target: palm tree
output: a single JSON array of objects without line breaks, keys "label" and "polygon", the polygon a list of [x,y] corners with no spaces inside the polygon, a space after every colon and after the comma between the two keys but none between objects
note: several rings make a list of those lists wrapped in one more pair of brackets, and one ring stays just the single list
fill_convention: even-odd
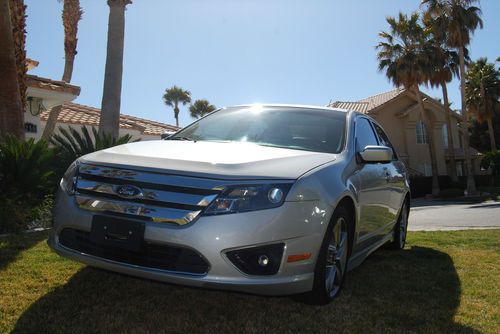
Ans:
[{"label": "palm tree", "polygon": [[470,43],[471,35],[478,27],[482,28],[481,11],[477,6],[472,6],[479,0],[422,0],[422,4],[426,6],[424,17],[429,18],[429,17],[440,18],[444,24],[446,31],[446,44],[450,47],[458,49],[459,55],[459,63],[461,87],[461,105],[463,121],[461,124],[463,136],[463,147],[466,166],[467,182],[467,191],[470,195],[476,192],[476,187],[473,175],[472,166],[469,149],[469,133],[468,129],[469,117],[466,107],[465,82],[465,49]]},{"label": "palm tree", "polygon": [[189,108],[191,117],[196,118],[200,118],[207,114],[211,113],[217,109],[214,105],[210,104],[208,100],[204,99],[197,99]]},{"label": "palm tree", "polygon": [[102,134],[106,132],[111,133],[112,137],[116,139],[119,135],[119,122],[123,65],[124,40],[125,18],[125,10],[127,5],[133,2],[130,0],[108,0],[107,2],[110,8],[108,27],[107,55],[106,59],[104,83],[100,122],[99,127],[99,133]]},{"label": "palm tree", "polygon": [[459,58],[457,52],[448,48],[445,44],[446,36],[446,31],[443,27],[443,21],[440,19],[427,18],[423,20],[425,25],[431,35],[434,43],[435,51],[432,58],[434,67],[432,74],[429,78],[429,82],[432,87],[440,87],[442,91],[443,99],[445,110],[447,128],[448,148],[450,156],[450,176],[453,182],[458,182],[453,136],[452,135],[451,118],[452,112],[450,105],[448,96],[447,85],[453,78],[459,76]]},{"label": "palm tree", "polygon": [[164,101],[166,105],[172,107],[174,110],[174,116],[176,120],[176,126],[179,127],[179,104],[185,105],[191,102],[191,95],[190,91],[183,89],[174,85],[174,86],[166,90],[163,96]]},{"label": "palm tree", "polygon": [[20,139],[24,139],[24,127],[23,123],[24,115],[23,106],[18,81],[18,74],[16,68],[16,57],[10,6],[9,5],[9,0],[0,0],[0,93],[0,136],[4,136],[10,133]]},{"label": "palm tree", "polygon": [[497,151],[494,129],[493,128],[493,119],[494,111],[498,109],[499,104],[498,100],[500,96],[500,71],[496,69],[494,64],[488,63],[487,58],[481,58],[475,62],[471,63],[465,76],[466,80],[466,100],[469,111],[475,115],[478,121],[482,123],[486,122],[488,126],[488,130],[490,139],[491,151]]},{"label": "palm tree", "polygon": [[398,19],[391,17],[386,18],[390,28],[390,32],[381,32],[378,36],[384,40],[377,45],[379,65],[379,71],[385,70],[387,77],[398,87],[403,86],[405,89],[414,93],[419,106],[422,119],[426,127],[429,140],[429,151],[431,160],[432,174],[432,195],[437,196],[440,191],[438,180],[438,173],[433,128],[427,111],[425,110],[420,90],[419,85],[427,81],[430,76],[432,70],[430,57],[433,51],[433,44],[429,42],[429,35],[419,23],[419,14],[415,12],[409,18],[406,14],[400,13]]},{"label": "palm tree", "polygon": [[[62,15],[62,19],[64,28],[65,40],[64,39],[65,60],[64,73],[63,71],[62,81],[69,83],[71,81],[73,70],[75,56],[77,53],[77,41],[78,23],[81,19],[83,12],[80,6],[80,0],[64,0]],[[48,141],[53,134],[62,106],[62,104],[51,109],[42,137],[44,139]]]},{"label": "palm tree", "polygon": [[10,0],[10,7],[11,21],[13,32],[13,38],[16,61],[16,67],[21,100],[24,109],[27,100],[26,91],[27,93],[26,80],[27,67],[26,64],[26,51],[25,47],[26,37],[26,5],[24,5],[24,0]]}]

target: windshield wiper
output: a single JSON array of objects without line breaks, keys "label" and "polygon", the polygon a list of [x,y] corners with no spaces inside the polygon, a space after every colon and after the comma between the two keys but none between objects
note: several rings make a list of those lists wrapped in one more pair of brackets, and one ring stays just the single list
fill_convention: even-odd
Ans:
[{"label": "windshield wiper", "polygon": [[181,136],[177,136],[173,137],[167,138],[167,140],[173,140],[188,141],[192,141],[196,142],[197,141],[193,139],[193,138]]}]

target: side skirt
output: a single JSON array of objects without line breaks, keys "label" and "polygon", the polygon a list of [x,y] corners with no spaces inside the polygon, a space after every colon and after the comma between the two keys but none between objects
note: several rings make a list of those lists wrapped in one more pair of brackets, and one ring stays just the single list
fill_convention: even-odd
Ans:
[{"label": "side skirt", "polygon": [[389,233],[382,239],[371,247],[363,249],[351,255],[351,258],[349,259],[347,272],[352,270],[361,264],[368,256],[386,243],[390,241],[393,237],[392,233]]}]

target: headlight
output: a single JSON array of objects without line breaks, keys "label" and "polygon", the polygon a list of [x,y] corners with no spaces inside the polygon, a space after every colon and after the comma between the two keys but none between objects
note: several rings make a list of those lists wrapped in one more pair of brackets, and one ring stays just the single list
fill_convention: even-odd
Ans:
[{"label": "headlight", "polygon": [[211,215],[233,213],[258,210],[273,208],[281,206],[285,200],[286,196],[292,185],[291,183],[286,183],[282,184],[245,185],[228,186],[208,207],[203,214],[206,215]]},{"label": "headlight", "polygon": [[79,161],[75,160],[68,168],[64,174],[61,180],[61,187],[65,190],[68,195],[74,195],[75,189],[78,170],[79,165]]}]

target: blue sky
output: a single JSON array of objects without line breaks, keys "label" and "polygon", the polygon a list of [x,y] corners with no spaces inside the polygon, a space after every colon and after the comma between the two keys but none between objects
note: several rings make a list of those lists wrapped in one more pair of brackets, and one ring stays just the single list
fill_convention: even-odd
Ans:
[{"label": "blue sky", "polygon": [[[383,73],[377,71],[375,44],[379,42],[378,32],[388,27],[384,17],[397,15],[400,10],[407,13],[418,9],[420,0],[360,0],[354,1],[308,0],[135,0],[126,11],[124,66],[122,96],[122,113],[175,124],[172,110],[164,105],[162,98],[165,89],[175,84],[191,91],[193,99],[206,98],[218,107],[249,103],[288,103],[324,105],[331,100],[358,100],[393,88]],[[79,39],[72,83],[81,86],[82,91],[76,102],[100,108],[105,64],[108,14],[109,10],[105,0],[80,0],[85,13],[79,27]],[[64,67],[63,30],[61,19],[62,3],[55,0],[24,0],[27,5],[27,56],[40,62],[39,67],[30,73],[59,80]],[[491,62],[500,55],[500,0],[482,0],[481,5],[483,12],[484,29],[476,31],[470,48],[473,59],[486,55]],[[450,84],[450,98],[455,108],[460,107],[458,82]],[[185,106],[181,111],[180,122],[183,127],[192,121]],[[440,91],[430,91],[431,96],[440,96]]]}]

